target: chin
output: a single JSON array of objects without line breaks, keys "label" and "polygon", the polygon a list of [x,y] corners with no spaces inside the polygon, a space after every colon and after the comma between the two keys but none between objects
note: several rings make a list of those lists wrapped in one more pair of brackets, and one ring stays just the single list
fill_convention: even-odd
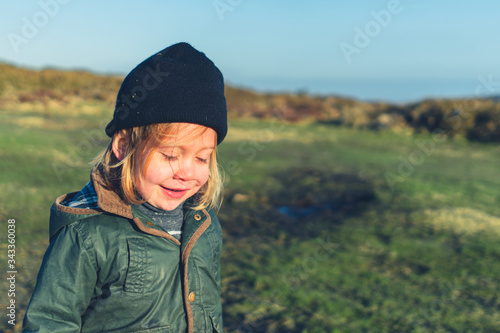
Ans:
[{"label": "chin", "polygon": [[179,206],[183,201],[177,201],[173,202],[171,201],[165,204],[160,206],[159,208],[165,210],[169,211],[173,210]]}]

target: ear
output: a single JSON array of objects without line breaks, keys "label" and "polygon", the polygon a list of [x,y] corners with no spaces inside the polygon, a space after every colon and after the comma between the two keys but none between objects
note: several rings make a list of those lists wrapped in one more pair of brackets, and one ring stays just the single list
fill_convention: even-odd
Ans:
[{"label": "ear", "polygon": [[126,132],[124,131],[120,131],[116,133],[115,132],[113,139],[112,146],[112,150],[114,154],[119,161],[122,161],[126,154],[128,143],[128,136]]}]

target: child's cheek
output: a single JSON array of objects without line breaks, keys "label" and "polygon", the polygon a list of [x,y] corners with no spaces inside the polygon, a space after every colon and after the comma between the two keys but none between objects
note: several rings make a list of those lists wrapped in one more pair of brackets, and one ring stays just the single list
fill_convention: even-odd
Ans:
[{"label": "child's cheek", "polygon": [[209,168],[208,166],[204,168],[203,168],[200,179],[201,186],[205,185],[209,178]]}]

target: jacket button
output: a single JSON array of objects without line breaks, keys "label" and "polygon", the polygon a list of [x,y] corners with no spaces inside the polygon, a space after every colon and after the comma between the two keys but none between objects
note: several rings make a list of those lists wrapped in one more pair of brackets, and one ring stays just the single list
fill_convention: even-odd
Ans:
[{"label": "jacket button", "polygon": [[145,223],[151,227],[154,227],[154,225],[151,221],[148,221]]},{"label": "jacket button", "polygon": [[194,215],[194,219],[198,221],[201,220],[201,216],[199,214],[195,214],[197,215]]},{"label": "jacket button", "polygon": [[196,296],[194,292],[191,292],[188,297],[188,298],[191,303],[195,301]]}]

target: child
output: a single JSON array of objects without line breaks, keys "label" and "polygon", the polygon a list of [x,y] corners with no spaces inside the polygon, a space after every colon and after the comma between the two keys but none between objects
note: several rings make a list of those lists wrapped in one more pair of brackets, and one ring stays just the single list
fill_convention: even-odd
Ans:
[{"label": "child", "polygon": [[185,42],[169,47],[142,62],[125,78],[120,89],[113,118],[106,128],[106,132],[112,139],[93,169],[90,182],[80,191],[60,196],[51,208],[50,229],[50,244],[45,254],[34,291],[23,322],[23,332],[222,332],[220,258],[222,242],[221,227],[213,211],[220,204],[221,184],[216,161],[216,148],[223,140],[227,132],[227,113],[222,73],[206,56]]}]

